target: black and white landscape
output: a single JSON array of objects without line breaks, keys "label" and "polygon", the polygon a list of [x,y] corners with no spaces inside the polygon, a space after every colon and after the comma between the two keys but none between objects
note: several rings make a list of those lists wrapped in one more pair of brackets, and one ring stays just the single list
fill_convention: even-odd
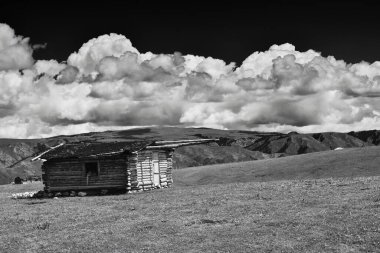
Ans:
[{"label": "black and white landscape", "polygon": [[[237,2],[223,2],[153,3],[132,1],[82,2],[61,2],[54,7],[48,2],[14,1],[0,5],[0,252],[376,252],[380,251],[380,41],[378,13],[380,5],[369,1],[270,1],[250,5]],[[173,184],[168,188],[154,182],[155,159],[158,170],[165,150],[164,168],[173,171]],[[145,149],[128,151],[108,149],[123,143],[147,143],[144,158],[138,152]],[[128,164],[121,176],[102,166],[106,159]],[[53,160],[40,159],[46,153],[64,147],[69,158],[56,155]],[[78,145],[97,145],[98,154],[89,149],[86,157],[76,154]],[[116,176],[124,184],[124,192],[111,191]],[[64,182],[65,190],[51,190],[50,186]],[[97,185],[107,175],[107,187]],[[91,175],[85,165],[89,163],[95,166]],[[130,177],[142,179],[131,187]],[[124,156],[128,152],[137,156],[136,161]],[[83,166],[76,171],[74,160]],[[188,141],[195,145],[176,145]],[[146,179],[153,185],[145,189]]]}]

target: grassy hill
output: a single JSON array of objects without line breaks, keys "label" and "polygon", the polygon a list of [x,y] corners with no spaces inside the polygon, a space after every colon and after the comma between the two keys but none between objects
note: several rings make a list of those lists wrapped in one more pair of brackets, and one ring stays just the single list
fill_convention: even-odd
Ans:
[{"label": "grassy hill", "polygon": [[181,147],[176,150],[174,154],[174,163],[173,165],[175,169],[180,169],[184,168],[212,164],[217,164],[234,162],[245,161],[258,160],[263,159],[270,158],[270,155],[257,151],[248,150],[239,146],[229,146],[207,145],[196,145],[194,146],[189,146]]},{"label": "grassy hill", "polygon": [[373,176],[380,175],[380,147],[376,146],[370,147],[354,148],[331,151],[326,151],[285,157],[273,159],[234,163],[207,166],[203,166],[174,171],[174,179],[177,185],[192,185],[221,184],[243,182],[302,179],[313,179],[333,177],[344,177]]},{"label": "grassy hill", "polygon": [[39,147],[43,149],[39,144],[39,140],[22,140],[4,139],[0,139],[0,184],[8,183],[18,176],[23,176],[21,177],[37,175],[42,174],[40,169],[41,163],[39,162],[31,163],[30,160],[31,157],[39,152]]},{"label": "grassy hill", "polygon": [[1,252],[9,253],[24,252],[241,252],[380,252],[380,175],[379,164],[380,146],[368,147],[319,152],[273,159],[214,165],[176,170],[174,176],[174,187],[141,193],[107,196],[73,197],[53,199],[9,199],[12,193],[43,189],[41,182],[18,185],[0,185],[0,238]]},{"label": "grassy hill", "polygon": [[117,131],[111,131],[87,133],[67,136],[57,136],[52,138],[28,140],[6,139],[0,139],[0,184],[6,184],[12,181],[16,176],[25,177],[31,175],[41,175],[40,163],[31,163],[30,158],[43,151],[62,142],[70,143],[77,142],[113,142],[137,140],[171,140],[205,138],[219,138],[218,142],[211,145],[202,145],[177,149],[174,156],[174,165],[175,169],[195,166],[255,160],[332,150],[339,147],[347,148],[380,145],[380,131],[376,130],[359,132],[341,133],[331,133],[299,134],[294,132],[286,134],[278,133],[231,130],[221,130],[205,128],[154,127]]}]

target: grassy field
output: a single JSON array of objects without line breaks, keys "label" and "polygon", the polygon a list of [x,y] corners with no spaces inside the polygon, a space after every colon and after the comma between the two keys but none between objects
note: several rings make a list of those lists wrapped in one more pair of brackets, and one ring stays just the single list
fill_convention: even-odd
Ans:
[{"label": "grassy field", "polygon": [[323,152],[266,160],[208,166],[178,170],[174,172],[175,183],[173,188],[133,194],[108,196],[76,197],[71,198],[15,200],[8,198],[13,193],[43,189],[41,183],[0,186],[0,252],[269,252],[380,252],[380,170],[378,166],[380,162],[380,147],[367,147],[362,148]]},{"label": "grassy field", "polygon": [[38,183],[0,186],[0,252],[380,252],[380,177],[359,177],[352,178],[233,183],[192,186],[176,186],[172,188],[140,193],[123,195],[31,200],[13,200],[8,197],[13,193],[39,189],[43,186]]},{"label": "grassy field", "polygon": [[174,178],[176,185],[180,185],[184,186],[189,185],[221,184],[243,182],[254,182],[278,180],[309,179],[347,177],[370,176],[380,176],[380,146],[371,146],[373,147],[354,148],[332,151],[326,151],[272,159],[235,163],[195,167],[175,171]]}]

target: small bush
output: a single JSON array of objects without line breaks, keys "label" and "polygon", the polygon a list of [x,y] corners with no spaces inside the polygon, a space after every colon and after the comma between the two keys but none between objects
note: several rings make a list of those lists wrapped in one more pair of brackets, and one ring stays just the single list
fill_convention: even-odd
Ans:
[{"label": "small bush", "polygon": [[14,184],[23,184],[22,179],[20,177],[16,177],[14,180]]}]

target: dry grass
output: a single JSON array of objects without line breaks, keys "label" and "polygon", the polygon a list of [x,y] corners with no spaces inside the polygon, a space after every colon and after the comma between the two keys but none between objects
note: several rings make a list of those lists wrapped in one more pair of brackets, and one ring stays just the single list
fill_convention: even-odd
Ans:
[{"label": "dry grass", "polygon": [[328,151],[305,154],[273,159],[225,164],[204,166],[189,168],[182,170],[178,170],[174,172],[174,179],[177,185],[186,185],[191,186],[210,184],[220,184],[242,182],[255,182],[277,180],[309,179],[347,177],[374,176],[380,176],[380,171],[379,167],[380,161],[380,146],[372,146],[374,147],[352,148],[334,151]]},{"label": "dry grass", "polygon": [[177,187],[149,192],[125,195],[95,197],[30,200],[13,200],[7,197],[14,192],[35,190],[43,186],[37,183],[19,186],[15,185],[0,186],[0,242],[1,252],[361,252],[380,252],[380,177],[364,177],[349,179],[330,179],[237,183],[182,187]]}]

